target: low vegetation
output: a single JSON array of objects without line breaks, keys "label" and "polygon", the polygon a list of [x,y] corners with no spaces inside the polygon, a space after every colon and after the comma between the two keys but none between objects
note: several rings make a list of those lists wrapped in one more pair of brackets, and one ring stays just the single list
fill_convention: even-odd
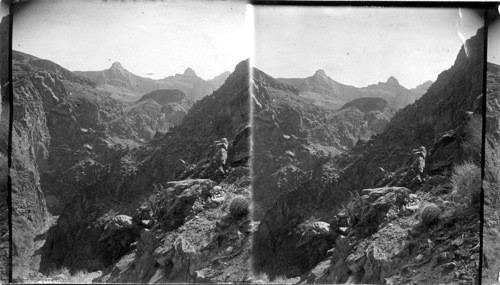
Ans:
[{"label": "low vegetation", "polygon": [[422,210],[421,215],[422,222],[424,226],[429,227],[433,225],[438,223],[441,214],[441,210],[440,207],[435,204],[431,203],[425,206]]},{"label": "low vegetation", "polygon": [[479,166],[471,162],[467,162],[453,166],[453,172],[451,178],[452,183],[453,187],[453,195],[456,201],[467,203],[476,204],[480,202],[481,194],[481,170]]},{"label": "low vegetation", "polygon": [[241,217],[245,216],[249,213],[249,209],[250,203],[249,199],[243,196],[235,196],[232,200],[229,207],[230,214],[233,218],[237,219]]}]

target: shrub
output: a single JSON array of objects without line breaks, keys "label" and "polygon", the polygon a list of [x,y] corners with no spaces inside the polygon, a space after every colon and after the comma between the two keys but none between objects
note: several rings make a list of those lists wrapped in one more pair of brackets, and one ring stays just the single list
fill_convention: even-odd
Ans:
[{"label": "shrub", "polygon": [[236,219],[240,217],[245,216],[249,213],[249,205],[250,207],[249,199],[243,196],[237,196],[232,199],[232,200],[230,204],[229,209],[231,217],[235,218]]},{"label": "shrub", "polygon": [[421,215],[422,221],[425,226],[430,226],[439,222],[440,215],[441,213],[441,209],[435,204],[432,203],[427,205],[422,209]]},{"label": "shrub", "polygon": [[471,160],[477,164],[481,164],[482,140],[482,120],[481,116],[474,116],[467,124],[465,128],[465,137],[463,142],[461,146],[464,152],[465,159]]},{"label": "shrub", "polygon": [[455,165],[453,169],[452,177],[451,177],[453,188],[453,196],[458,199],[470,203],[475,204],[480,202],[481,188],[481,171],[480,167],[475,164],[471,162],[466,162],[459,165]]}]

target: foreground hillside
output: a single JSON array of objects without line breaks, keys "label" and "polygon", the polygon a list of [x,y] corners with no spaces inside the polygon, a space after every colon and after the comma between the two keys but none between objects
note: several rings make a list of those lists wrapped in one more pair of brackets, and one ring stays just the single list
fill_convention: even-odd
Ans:
[{"label": "foreground hillside", "polygon": [[483,56],[483,30],[479,29],[477,35],[467,41],[460,51],[453,66],[439,75],[437,80],[419,100],[396,113],[382,132],[367,142],[358,144],[346,154],[326,159],[315,167],[311,176],[277,199],[261,220],[254,238],[253,251],[255,255],[253,261],[254,269],[272,279],[298,277],[301,283],[414,283],[425,284],[434,283],[473,282],[477,277],[479,253],[479,215],[481,127],[481,107]]}]

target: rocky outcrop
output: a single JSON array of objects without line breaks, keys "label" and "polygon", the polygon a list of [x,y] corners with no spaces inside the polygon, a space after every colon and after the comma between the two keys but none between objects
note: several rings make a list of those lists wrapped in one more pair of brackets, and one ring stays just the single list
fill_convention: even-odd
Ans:
[{"label": "rocky outcrop", "polygon": [[[483,44],[483,29],[479,29],[475,37],[469,39],[459,53],[453,66],[439,75],[438,79],[420,99],[397,112],[381,133],[364,143],[359,143],[350,151],[333,158],[326,158],[314,168],[310,177],[302,180],[291,193],[284,193],[269,209],[261,220],[254,239],[254,268],[271,276],[285,275],[289,277],[300,276],[308,282],[340,282],[363,283],[380,282],[409,283],[413,282],[424,283],[434,282],[445,283],[477,278],[477,246],[479,239],[479,212],[476,204],[453,204],[450,184],[451,166],[473,158],[472,154],[466,151],[471,130],[481,128],[473,124],[480,111],[476,106],[482,92]],[[422,197],[419,191],[431,193],[418,203],[439,203],[441,209],[448,209],[440,216],[439,223],[435,224],[422,235],[415,234],[423,231],[418,215],[411,214],[412,205],[399,213],[385,197],[374,204],[366,204],[368,208],[353,206],[364,204],[362,190],[388,186],[401,187],[398,183],[407,175],[413,177],[420,177],[423,183],[412,190]],[[351,216],[352,229],[346,233],[350,239],[332,247],[332,258],[326,258],[330,249],[325,249],[315,254],[306,251],[292,250],[299,237],[294,232],[302,222],[312,218],[332,224],[331,219],[346,208],[354,209]],[[437,263],[438,253],[451,249],[464,250],[474,256],[466,260],[459,254],[447,263]],[[466,246],[457,248],[450,242],[465,233],[470,241]],[[424,145],[426,153],[423,163],[418,155],[412,159],[408,154]],[[453,132],[455,137],[449,141],[443,134]],[[480,144],[473,143],[471,149],[480,148]],[[379,223],[378,228],[365,226]],[[424,254],[424,246],[431,249]],[[397,82],[382,83],[388,86]]]},{"label": "rocky outcrop", "polygon": [[216,77],[212,80],[206,81],[196,75],[196,72],[188,67],[183,74],[178,74],[157,80],[138,76],[125,69],[119,62],[114,62],[110,68],[102,71],[73,71],[74,74],[87,78],[96,83],[96,87],[100,90],[109,92],[113,98],[126,102],[133,102],[139,99],[143,95],[161,89],[174,89],[181,90],[191,100],[196,101],[210,94],[221,86],[230,74],[224,73]]},{"label": "rocky outcrop", "polygon": [[[157,227],[142,230],[140,238],[133,244],[134,249],[109,268],[95,281],[102,282],[133,282],[137,283],[190,282],[243,282],[248,280],[251,274],[248,268],[250,236],[252,229],[247,217],[233,218],[227,210],[230,198],[234,195],[248,192],[239,186],[234,190],[230,190],[229,185],[215,186],[216,182],[209,180],[186,180],[168,183],[165,189],[156,194],[157,202],[153,204],[156,209],[156,216],[160,222]],[[174,216],[176,221],[174,227],[170,226],[170,218],[173,210],[170,206],[174,206],[176,212]],[[223,202],[213,203],[216,194],[226,199],[218,199]],[[209,198],[208,193],[214,193],[213,200]],[[181,192],[179,196],[172,195]]]}]

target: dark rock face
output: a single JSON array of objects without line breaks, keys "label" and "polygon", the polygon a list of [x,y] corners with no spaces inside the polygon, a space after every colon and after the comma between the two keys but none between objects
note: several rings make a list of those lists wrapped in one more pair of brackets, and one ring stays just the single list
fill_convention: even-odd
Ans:
[{"label": "dark rock face", "polygon": [[500,126],[499,122],[500,114],[500,66],[488,62],[487,79],[486,114],[485,168],[484,166],[485,176],[483,181],[484,195],[484,217],[483,240],[483,259],[482,278],[483,282],[491,283],[497,282],[498,274],[500,267],[500,259],[497,240],[500,234],[498,230],[500,223],[500,217],[497,205],[498,205],[500,198],[498,191],[500,184]]},{"label": "dark rock face", "polygon": [[320,69],[313,76],[305,78],[278,78],[279,81],[289,84],[295,87],[300,91],[300,95],[310,102],[318,106],[330,109],[336,109],[340,108],[346,103],[357,98],[368,97],[373,97],[382,98],[389,102],[389,106],[397,110],[405,106],[414,102],[424,94],[433,81],[428,81],[418,86],[414,89],[409,90],[399,84],[397,79],[391,76],[387,81],[361,88],[351,86],[342,84],[328,77],[324,71]]},{"label": "dark rock face", "polygon": [[[198,195],[205,195],[204,183],[199,182],[195,188],[184,189],[179,185],[173,186],[167,182],[177,180],[181,175],[185,175],[183,179],[197,179],[203,173],[212,176],[205,171],[186,174],[186,170],[214,161],[223,162],[224,173],[221,178],[221,182],[238,168],[246,166],[249,158],[248,129],[249,112],[248,61],[239,64],[220,89],[194,104],[180,125],[173,128],[166,134],[156,136],[152,141],[142,147],[129,151],[116,160],[104,166],[99,177],[76,193],[74,197],[61,214],[55,226],[49,231],[47,241],[44,247],[43,261],[48,265],[65,266],[72,269],[85,268],[89,270],[97,270],[110,265],[106,258],[99,254],[101,245],[99,239],[105,229],[106,224],[116,215],[125,215],[133,217],[140,206],[142,200],[150,196],[157,189],[174,188],[182,199],[175,199],[168,195],[159,197],[162,206],[166,207],[163,217],[176,217],[172,224],[162,230],[169,232],[175,231],[188,219],[197,219],[195,215],[187,214],[196,212],[203,199],[199,199]],[[226,152],[218,152],[211,148],[215,141],[222,141]],[[146,249],[141,246],[136,249],[141,251],[140,256]],[[175,220],[185,214],[185,220]],[[196,235],[206,232],[203,228]],[[170,224],[165,220],[160,220],[159,225],[163,222]],[[191,280],[185,275],[179,275]],[[168,262],[164,266],[170,266]],[[144,264],[150,270],[154,270]]]},{"label": "dark rock face", "polygon": [[110,68],[102,71],[74,71],[73,73],[77,75],[91,80],[96,83],[98,89],[109,92],[113,98],[126,102],[131,102],[135,101],[145,94],[162,89],[176,89],[182,91],[191,100],[196,101],[210,94],[222,85],[229,74],[225,73],[215,77],[213,80],[206,81],[197,76],[196,72],[188,67],[183,74],[178,74],[158,80],[138,76],[128,71],[119,63],[115,61]]},{"label": "dark rock face", "polygon": [[[452,165],[472,158],[463,151],[467,134],[466,130],[476,116],[480,116],[477,101],[482,92],[483,42],[483,30],[479,29],[476,36],[467,41],[466,46],[461,49],[453,66],[439,75],[438,79],[420,99],[398,111],[392,118],[383,131],[366,143],[358,143],[356,147],[346,153],[333,158],[327,158],[313,168],[311,176],[303,179],[296,188],[278,198],[265,214],[254,237],[254,267],[257,272],[265,272],[271,277],[284,275],[288,277],[301,276],[310,282],[327,282],[380,283],[392,280],[396,283],[426,283],[433,282],[448,283],[453,281],[455,277],[448,269],[433,265],[438,252],[431,250],[425,255],[431,263],[419,264],[413,261],[419,253],[423,254],[428,239],[432,241],[436,250],[445,251],[450,245],[450,241],[458,238],[465,232],[470,241],[463,249],[472,254],[479,240],[479,209],[473,205],[450,207],[451,216],[445,216],[433,230],[420,235],[411,235],[407,232],[413,227],[412,234],[423,230],[417,227],[420,221],[410,214],[423,202],[401,208],[385,198],[366,208],[355,206],[363,204],[362,190],[388,186],[395,187],[405,186],[399,184],[406,175],[417,169],[425,181],[433,181],[439,185],[417,185],[416,191],[426,188],[435,195],[425,203],[440,201],[440,208],[448,207],[449,201],[442,202],[440,195],[450,192],[450,186],[443,177],[450,178]],[[314,219],[334,225],[333,216],[344,215],[345,211],[362,214],[357,218],[353,215],[346,231],[340,232],[339,244],[335,243],[331,257],[326,258],[328,251],[313,252],[294,248],[301,237],[296,231],[303,222]],[[477,272],[476,263],[478,255],[471,259],[456,264],[463,275],[473,279]],[[428,150],[423,162],[415,164],[410,153],[421,146]],[[365,224],[378,224],[379,228],[368,228]],[[389,82],[378,85],[392,86],[397,82]],[[445,133],[453,133],[452,138],[447,139]],[[433,179],[424,175],[437,177]]]},{"label": "dark rock face", "polygon": [[254,167],[255,171],[254,188],[254,219],[260,219],[267,208],[271,206],[275,199],[283,193],[293,190],[294,186],[311,171],[321,163],[325,156],[338,154],[354,146],[360,141],[367,141],[374,135],[381,132],[395,111],[387,107],[387,102],[379,98],[363,98],[349,103],[339,111],[334,111],[318,107],[308,102],[302,97],[298,95],[298,91],[291,86],[281,83],[258,69],[254,69],[254,97],[253,101],[254,109],[253,125],[254,133]]}]

